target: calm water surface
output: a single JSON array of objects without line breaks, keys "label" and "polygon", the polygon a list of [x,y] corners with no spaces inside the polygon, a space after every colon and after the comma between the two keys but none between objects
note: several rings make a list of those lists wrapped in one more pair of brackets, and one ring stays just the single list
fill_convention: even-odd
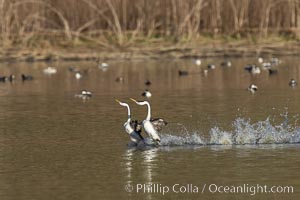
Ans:
[{"label": "calm water surface", "polygon": [[[0,200],[24,199],[210,199],[300,199],[300,144],[287,144],[300,141],[300,126],[298,121],[300,110],[300,87],[292,89],[288,85],[289,79],[294,78],[300,82],[300,59],[286,56],[278,67],[278,75],[270,76],[264,71],[259,76],[252,76],[243,69],[244,65],[255,62],[256,58],[232,59],[233,67],[224,69],[218,65],[223,59],[204,59],[201,67],[196,67],[191,60],[179,61],[163,61],[111,62],[107,71],[101,71],[93,62],[71,63],[2,63],[0,67],[0,75],[17,74],[17,80],[13,83],[0,83]],[[133,118],[141,120],[146,116],[146,108],[135,105],[127,98],[143,99],[140,95],[145,88],[144,82],[147,78],[153,83],[149,88],[154,96],[150,99],[153,117],[162,117],[171,123],[162,131],[164,146],[158,148],[138,149],[127,148],[128,138],[121,125],[126,121],[126,109],[115,102],[116,98],[131,104]],[[240,185],[294,186],[294,194],[267,193],[263,194],[239,194],[211,193],[208,188],[210,184],[227,186]],[[177,193],[170,191],[164,195],[153,192],[136,191],[137,184],[150,184],[172,188],[175,183],[188,188],[187,184],[199,187],[198,193],[189,192]],[[224,140],[233,141],[228,135],[237,135],[248,137],[252,134],[267,135],[270,144],[223,145]],[[76,80],[73,73],[68,71],[69,66],[77,66],[80,70],[88,69],[88,73],[80,80]],[[74,94],[79,93],[83,88],[93,92],[93,97],[87,101],[75,98]],[[57,68],[59,73],[51,76],[43,75],[43,69],[50,65]],[[198,72],[206,68],[207,63],[217,63],[217,69],[209,71],[206,77]],[[252,96],[246,89],[251,82],[259,86],[259,91]],[[34,75],[35,80],[22,83],[20,79],[21,73]],[[222,145],[200,145],[210,143],[213,132]],[[184,77],[178,77],[178,69],[188,70],[192,75]],[[125,81],[121,83],[114,81],[119,76],[123,76]],[[126,192],[129,184],[133,186],[134,192]],[[283,139],[278,134],[284,134],[288,139]],[[206,188],[202,191],[204,184]]]}]

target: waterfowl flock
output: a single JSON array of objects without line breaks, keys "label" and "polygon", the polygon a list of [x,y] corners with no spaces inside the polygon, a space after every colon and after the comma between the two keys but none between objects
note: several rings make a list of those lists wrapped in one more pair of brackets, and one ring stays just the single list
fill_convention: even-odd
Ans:
[{"label": "waterfowl flock", "polygon": [[[66,69],[72,74],[73,74],[74,79],[79,81],[79,80],[84,78],[89,72],[90,68],[86,69],[81,69],[75,66],[71,66]],[[85,90],[83,90],[76,94],[74,94],[74,97],[86,100],[90,99],[92,96],[92,92],[89,91],[84,89]],[[151,98],[152,94],[149,90],[149,88],[152,84],[150,80],[146,79],[144,83],[146,87],[146,89],[140,94],[146,98]],[[57,74],[58,70],[54,67],[50,66],[47,67],[42,69],[42,72],[46,75],[52,76],[53,75]],[[0,82],[4,83],[7,82],[12,82],[18,79],[14,74],[11,74],[7,76],[1,76],[0,74]],[[97,68],[103,71],[109,70],[108,69],[110,65],[108,63],[104,62],[99,62],[99,60],[97,60],[97,65],[96,63]],[[23,82],[31,81],[35,79],[33,75],[27,74],[22,73],[21,75],[20,73],[20,79]],[[124,83],[125,80],[123,76],[117,76],[115,80],[115,82],[122,83]]]},{"label": "waterfowl flock", "polygon": [[[159,145],[161,140],[159,131],[163,128],[162,127],[167,125],[166,121],[160,118],[156,119],[151,119],[151,112],[150,105],[149,101],[137,101],[130,98],[133,101],[138,105],[147,105],[148,109],[148,114],[145,120],[141,122],[135,120],[131,120],[131,117],[129,105],[118,100],[115,100],[122,106],[126,106],[128,110],[128,119],[124,125],[125,131],[130,135],[131,145],[136,146],[140,144],[149,144],[145,142],[147,137],[151,140],[151,145]],[[258,76],[266,71],[269,76],[273,76],[278,74],[278,69],[277,71],[276,66],[280,64],[281,60],[273,58],[269,61],[265,61],[261,56],[257,63],[247,64],[244,68],[244,70],[254,77]],[[217,64],[210,63],[206,65],[206,67],[199,72],[202,74],[205,76],[217,68]],[[178,77],[183,77],[188,76],[194,74],[200,74],[194,72],[180,69],[178,72]],[[251,94],[255,94],[258,90],[258,86],[251,82],[247,89]],[[227,59],[219,64],[223,69],[232,67],[232,62]],[[148,88],[147,88],[141,95],[149,99],[152,95]],[[194,60],[194,64],[198,67],[202,65],[202,61],[198,58]],[[288,86],[296,87],[297,83],[295,79],[291,79]],[[149,86],[151,85],[151,81],[147,79],[144,83],[147,87]],[[142,127],[147,136],[142,136]]]},{"label": "waterfowl flock", "polygon": [[[147,117],[143,121],[131,120],[130,106],[126,103],[116,100],[120,105],[127,108],[128,119],[124,124],[125,131],[129,134],[130,140],[133,145],[137,145],[141,143],[149,143],[156,145],[160,143],[161,139],[159,133],[163,126],[167,126],[167,122],[161,118],[157,118],[155,119],[151,118],[151,109],[149,99],[154,95],[149,91],[153,83],[149,78],[144,80],[144,91],[140,91],[139,94],[149,100],[139,101],[132,99],[131,100],[138,105],[147,106],[148,110]],[[279,74],[279,70],[275,67],[283,62],[279,58],[272,58],[269,60],[259,57],[256,62],[251,63],[244,66],[245,77],[247,73],[254,77],[260,76],[260,74],[266,73],[270,76],[275,76]],[[193,62],[195,66],[194,70],[198,70],[197,72],[179,69],[178,72],[178,76],[181,77],[189,76],[193,74],[201,74],[206,76],[219,67],[223,69],[230,68],[233,64],[228,58],[218,64],[210,63],[205,64],[200,58],[195,58]],[[86,76],[89,72],[89,69],[80,69],[74,66],[70,66],[67,70],[71,73],[75,80],[79,80]],[[85,89],[73,95],[75,97],[83,100],[87,100],[93,97],[92,92]],[[6,76],[0,76],[0,82],[13,82],[18,78],[13,74]],[[42,72],[47,75],[52,75],[57,74],[58,70],[54,67],[49,67],[43,68]],[[101,70],[104,71],[108,70],[111,66],[107,63],[98,61],[96,67]],[[249,83],[247,90],[254,95],[258,90],[258,86],[254,83]],[[33,76],[29,74],[22,74],[19,76],[22,82],[35,80]],[[287,85],[293,88],[297,87],[297,79],[291,78]],[[125,82],[125,78],[122,76],[116,76],[115,81],[120,84]],[[146,137],[142,135],[142,129],[146,133]],[[151,140],[147,140],[148,137]]]},{"label": "waterfowl flock", "polygon": [[[248,72],[248,73],[252,75],[257,76],[263,72],[261,71],[267,71],[267,72],[269,76],[273,76],[278,74],[278,70],[276,69],[276,65],[277,66],[283,62],[278,58],[272,58],[269,60],[265,59],[261,57],[258,57],[257,62],[252,63],[245,66],[244,65],[244,70]],[[195,72],[191,72],[186,70],[179,69],[177,74],[181,77],[186,76],[193,74],[203,74],[201,75],[206,76],[211,72],[208,72],[217,68],[217,65],[216,65],[212,63],[208,63],[206,68],[202,69],[199,73]],[[255,84],[251,83],[247,89],[249,92],[254,93],[259,90],[258,89],[258,88]],[[221,66],[225,68],[226,67],[230,67],[232,66],[232,62],[230,60],[226,59],[226,60],[221,62],[220,65]],[[292,87],[296,87],[297,83],[295,79],[291,79],[288,85]],[[194,64],[199,67],[202,63],[202,61],[198,58],[194,60]]]},{"label": "waterfowl flock", "polygon": [[[265,59],[262,57],[258,57],[256,62],[247,65],[243,68],[250,74],[256,76],[262,73],[262,71],[267,71],[270,77],[279,73],[275,67],[283,62],[278,58]],[[217,65],[213,63],[208,63],[204,69],[198,68],[200,69],[199,73],[192,72],[185,70],[179,69],[177,74],[181,77],[188,76],[194,74],[201,74],[206,77],[209,73],[217,68]],[[87,74],[89,70],[88,69],[80,70],[77,67],[71,66],[67,69],[74,74],[75,79],[79,80],[83,78]],[[140,93],[143,97],[148,98],[152,97],[152,93],[150,91],[150,87],[152,83],[149,79],[146,79],[144,83],[145,87],[144,91]],[[104,71],[108,70],[110,66],[107,62],[100,61],[100,59],[96,60],[98,68]],[[0,76],[0,82],[12,82],[16,80],[16,76],[13,74],[6,76]],[[49,67],[43,69],[43,73],[49,75],[53,75],[57,73],[57,69],[49,66]],[[219,66],[226,68],[227,67],[232,67],[232,63],[228,58],[221,62],[220,62]],[[21,81],[29,81],[34,79],[33,75],[21,74]],[[252,93],[256,92],[258,87],[251,82],[250,85],[247,89]],[[195,66],[200,67],[203,63],[199,57],[192,60]],[[292,77],[288,85],[293,88],[297,86],[297,81]],[[125,80],[123,76],[117,76],[114,82],[123,83]],[[80,95],[76,94],[75,97],[82,97],[82,99],[89,99],[84,95]],[[255,87],[254,89],[253,84]]]}]

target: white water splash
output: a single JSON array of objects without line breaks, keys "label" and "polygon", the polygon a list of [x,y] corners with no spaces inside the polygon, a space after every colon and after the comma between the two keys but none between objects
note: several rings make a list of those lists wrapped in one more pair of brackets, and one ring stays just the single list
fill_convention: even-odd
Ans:
[{"label": "white water splash", "polygon": [[195,133],[193,134],[185,134],[185,136],[178,136],[167,134],[162,134],[161,137],[161,141],[160,145],[163,146],[174,146],[191,145],[204,145],[205,143],[201,138],[201,136]]},{"label": "white water splash", "polygon": [[217,127],[215,127],[210,130],[210,142],[208,144],[226,145],[234,144],[233,143],[232,134],[228,132],[224,131],[222,131]]},{"label": "white water splash", "polygon": [[246,120],[242,118],[238,118],[232,123],[233,131],[225,131],[218,127],[212,128],[209,132],[209,138],[205,138],[205,137],[198,133],[190,133],[186,131],[183,136],[177,136],[169,134],[161,134],[161,146],[171,146],[194,145],[233,145],[256,144],[285,144],[300,143],[300,127],[294,127],[288,124],[288,119],[285,115],[285,120],[279,125],[272,125],[268,117],[266,120],[253,123],[252,124],[250,120]]}]

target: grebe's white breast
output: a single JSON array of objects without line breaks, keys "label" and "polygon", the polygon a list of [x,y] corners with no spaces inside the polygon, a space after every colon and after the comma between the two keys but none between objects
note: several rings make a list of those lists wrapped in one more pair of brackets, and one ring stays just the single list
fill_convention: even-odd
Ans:
[{"label": "grebe's white breast", "polygon": [[124,127],[126,132],[129,134],[130,138],[131,141],[135,143],[138,143],[143,140],[139,134],[135,132],[133,128],[131,126],[129,122],[125,122],[127,123],[124,123]]},{"label": "grebe's white breast", "polygon": [[160,138],[157,132],[151,122],[147,120],[144,120],[143,122],[143,126],[146,133],[155,141],[160,141]]}]

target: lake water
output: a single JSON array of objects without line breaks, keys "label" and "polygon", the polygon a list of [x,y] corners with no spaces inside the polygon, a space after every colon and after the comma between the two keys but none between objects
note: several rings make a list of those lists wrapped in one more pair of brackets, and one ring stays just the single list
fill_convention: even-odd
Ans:
[{"label": "lake water", "polygon": [[[0,200],[31,199],[92,199],[247,199],[300,199],[300,126],[298,121],[300,110],[300,87],[292,88],[288,85],[290,79],[294,78],[300,82],[300,59],[295,57],[284,57],[281,64],[276,67],[278,74],[270,77],[267,70],[258,75],[251,75],[243,69],[246,64],[256,62],[256,58],[243,58],[231,59],[233,67],[223,68],[218,64],[224,59],[203,59],[201,67],[195,65],[192,60],[170,61],[109,62],[110,66],[106,71],[98,69],[94,62],[34,63],[2,63],[0,67],[0,75],[16,74],[17,78],[13,83],[0,83]],[[122,126],[127,118],[126,109],[116,103],[115,99],[130,103],[133,119],[143,120],[146,115],[146,107],[137,105],[130,101],[130,97],[140,100],[144,99],[141,94],[145,88],[144,82],[148,79],[153,83],[148,87],[153,95],[150,100],[153,117],[162,117],[170,123],[161,131],[162,143],[159,148],[127,148],[129,138]],[[81,80],[77,80],[72,72],[67,71],[70,66],[74,66],[81,70],[88,70]],[[84,100],[73,97],[83,89],[93,92],[92,99]],[[48,66],[57,67],[58,73],[51,76],[45,75],[42,70]],[[216,63],[216,70],[210,70],[205,77],[201,72],[208,63]],[[19,77],[21,73],[34,75],[34,80],[22,82]],[[253,82],[259,87],[258,92],[252,94],[245,89]],[[191,75],[182,77],[178,76],[178,70],[187,70]],[[233,193],[233,188],[243,186],[244,192]],[[293,192],[283,192],[284,186],[293,186]],[[267,186],[267,192],[258,191],[257,186]],[[114,80],[119,76],[125,77],[123,84]],[[271,186],[276,186],[276,192],[270,192]]]}]

